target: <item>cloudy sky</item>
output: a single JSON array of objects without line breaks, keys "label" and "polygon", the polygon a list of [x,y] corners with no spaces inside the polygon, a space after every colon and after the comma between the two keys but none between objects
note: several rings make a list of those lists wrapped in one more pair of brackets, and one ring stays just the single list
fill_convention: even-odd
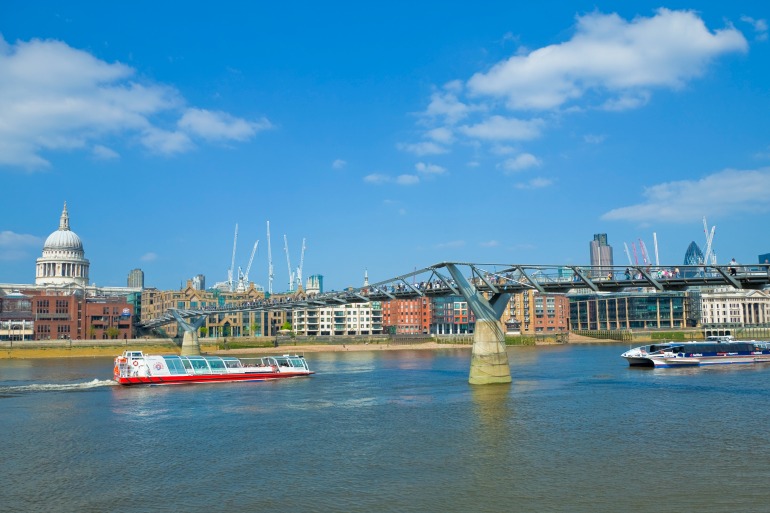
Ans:
[{"label": "cloudy sky", "polygon": [[267,287],[268,261],[266,222],[270,222],[275,292],[288,288],[287,240],[292,269],[299,265],[302,241],[306,240],[303,275],[324,274],[327,290],[361,284],[365,270],[375,282],[443,261],[543,264],[586,264],[593,233],[607,233],[618,265],[629,263],[623,246],[651,249],[656,234],[660,264],[680,265],[691,240],[704,247],[703,219],[716,226],[714,247],[719,261],[754,262],[770,249],[770,126],[768,12],[761,2],[650,3],[646,2],[449,2],[217,3],[190,2],[183,9],[161,3],[53,2],[6,0],[0,4],[0,283],[30,283],[46,237],[57,228],[64,201],[91,264],[91,280],[99,285],[125,285],[129,270],[143,268],[148,286],[175,289],[195,274],[204,274],[209,285],[225,279],[231,263],[235,225],[239,226],[235,264],[245,269],[255,242],[260,241],[249,278]]}]

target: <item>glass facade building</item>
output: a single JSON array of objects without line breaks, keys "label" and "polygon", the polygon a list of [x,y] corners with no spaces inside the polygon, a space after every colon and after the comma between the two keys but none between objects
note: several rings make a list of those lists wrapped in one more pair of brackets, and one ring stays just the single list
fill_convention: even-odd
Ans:
[{"label": "glass facade building", "polygon": [[695,325],[696,320],[692,318],[687,292],[662,292],[651,294],[639,293],[595,294],[570,296],[570,330],[601,330],[682,328]]}]

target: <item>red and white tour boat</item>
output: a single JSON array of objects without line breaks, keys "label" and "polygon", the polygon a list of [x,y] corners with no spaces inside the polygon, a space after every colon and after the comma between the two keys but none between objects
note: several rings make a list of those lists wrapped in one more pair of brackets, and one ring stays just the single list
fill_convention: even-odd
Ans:
[{"label": "red and white tour boat", "polygon": [[154,384],[173,384],[248,381],[260,381],[312,375],[303,355],[268,356],[255,358],[243,358],[211,356],[149,355],[139,351],[126,351],[115,359],[114,372],[114,380],[121,385]]}]

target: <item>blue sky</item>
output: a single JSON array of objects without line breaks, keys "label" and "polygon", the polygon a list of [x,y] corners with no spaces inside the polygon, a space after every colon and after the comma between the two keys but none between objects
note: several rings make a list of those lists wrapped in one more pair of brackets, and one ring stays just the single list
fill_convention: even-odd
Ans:
[{"label": "blue sky", "polygon": [[260,243],[249,277],[267,287],[266,221],[270,221],[275,293],[287,289],[286,234],[293,268],[298,265],[303,237],[306,241],[303,275],[324,274],[327,290],[361,285],[365,269],[373,282],[443,261],[586,265],[593,233],[607,233],[619,266],[627,263],[623,245],[643,241],[652,255],[654,232],[662,265],[680,265],[690,240],[704,247],[703,217],[716,226],[714,248],[719,261],[755,262],[759,253],[770,252],[770,127],[768,10],[764,2],[478,2],[289,3],[263,2],[188,2],[184,9],[161,2],[52,2],[5,0],[0,11],[0,282],[31,283],[45,238],[56,229],[64,200],[91,264],[91,280],[99,285],[125,285],[129,270],[143,268],[147,286],[173,289],[197,273],[205,274],[209,285],[225,279],[231,261],[235,224],[240,226],[235,266],[245,267],[255,241]]}]

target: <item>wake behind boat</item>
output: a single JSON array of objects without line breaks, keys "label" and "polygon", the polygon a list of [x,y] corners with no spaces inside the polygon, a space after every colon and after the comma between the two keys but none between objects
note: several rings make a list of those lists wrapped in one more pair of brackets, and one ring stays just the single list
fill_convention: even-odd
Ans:
[{"label": "wake behind boat", "polygon": [[643,366],[666,367],[693,366],[720,364],[765,363],[770,362],[770,342],[764,341],[736,341],[729,337],[709,337],[708,341],[672,342],[666,342],[637,347],[624,352],[621,356],[627,359],[631,366]]},{"label": "wake behind boat", "polygon": [[312,375],[303,356],[297,355],[268,356],[259,358],[244,358],[208,356],[152,355],[145,354],[141,351],[126,351],[115,359],[114,372],[114,380],[121,385],[150,384],[167,384],[254,381],[259,381]]}]

